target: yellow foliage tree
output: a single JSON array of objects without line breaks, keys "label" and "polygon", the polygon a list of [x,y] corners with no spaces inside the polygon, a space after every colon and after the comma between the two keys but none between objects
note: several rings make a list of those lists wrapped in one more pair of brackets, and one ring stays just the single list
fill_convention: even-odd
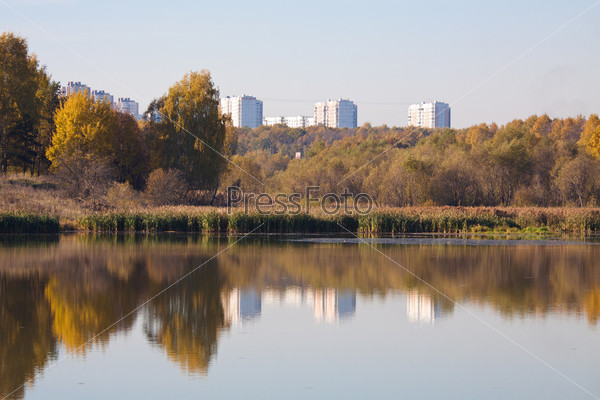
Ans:
[{"label": "yellow foliage tree", "polygon": [[472,145],[480,144],[493,137],[493,133],[490,129],[487,124],[483,123],[483,124],[473,126],[467,130],[465,141]]},{"label": "yellow foliage tree", "polygon": [[223,171],[227,162],[222,155],[233,152],[236,140],[235,131],[230,128],[227,140],[227,117],[219,113],[219,92],[207,70],[198,72],[190,72],[169,88],[168,94],[154,102],[150,107],[162,116],[162,122],[149,125],[147,130],[153,154],[154,167],[178,169],[182,171],[191,189],[217,189],[219,181],[219,176]]},{"label": "yellow foliage tree", "polygon": [[537,118],[530,131],[534,135],[539,138],[548,136],[552,130],[552,121],[547,114],[545,114]]},{"label": "yellow foliage tree", "polygon": [[48,149],[46,154],[52,165],[52,169],[57,170],[64,168],[68,169],[74,174],[86,163],[74,162],[83,159],[92,159],[106,164],[112,171],[112,178],[122,182],[130,182],[135,189],[143,187],[148,167],[148,157],[141,131],[133,117],[113,110],[108,102],[102,101],[96,101],[87,93],[76,93],[68,98],[56,113],[55,118],[56,131],[52,139],[52,144]]},{"label": "yellow foliage tree", "polygon": [[587,150],[593,157],[597,159],[600,155],[600,124],[593,132],[589,140],[586,145]]},{"label": "yellow foliage tree", "polygon": [[61,156],[77,151],[92,152],[105,156],[109,151],[110,134],[115,131],[116,123],[116,114],[107,102],[97,102],[86,93],[77,93],[70,96],[58,110],[55,117],[56,131],[52,140],[52,144],[47,151],[47,157],[53,164],[53,168],[58,168]]},{"label": "yellow foliage tree", "polygon": [[25,39],[9,32],[0,34],[0,173],[6,173],[9,167],[22,167],[24,172],[28,168],[32,173],[40,151],[40,145],[45,144],[45,133],[53,128],[47,124],[49,118],[53,113],[57,98],[57,85],[40,65],[35,55],[30,53]]},{"label": "yellow foliage tree", "polygon": [[592,114],[586,123],[582,132],[581,138],[578,144],[584,148],[591,155],[597,159],[600,154],[600,119],[597,114]]}]

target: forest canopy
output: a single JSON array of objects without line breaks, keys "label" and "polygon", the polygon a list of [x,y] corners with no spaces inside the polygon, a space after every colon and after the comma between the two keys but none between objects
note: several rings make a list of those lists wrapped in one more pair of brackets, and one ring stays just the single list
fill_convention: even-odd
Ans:
[{"label": "forest canopy", "polygon": [[[333,129],[321,127],[294,129],[278,126],[239,130],[236,162],[253,171],[264,184],[266,192],[302,192],[301,187],[319,185],[323,193],[332,192],[340,193],[347,186],[353,193],[366,192],[381,206],[441,205],[468,206],[522,205],[555,206],[563,205],[586,206],[596,205],[600,199],[600,166],[597,159],[600,153],[600,119],[594,114],[588,117],[553,119],[546,115],[514,120],[504,125],[482,124],[463,129],[442,129],[432,130],[365,125],[355,129]],[[245,190],[256,190],[256,182],[231,168],[223,181],[223,185],[238,184]],[[296,152],[302,154],[300,159],[295,158]]]}]

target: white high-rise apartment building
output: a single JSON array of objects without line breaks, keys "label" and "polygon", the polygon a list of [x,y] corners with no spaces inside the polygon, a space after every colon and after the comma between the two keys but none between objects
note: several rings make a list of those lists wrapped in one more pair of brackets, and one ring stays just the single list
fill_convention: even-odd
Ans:
[{"label": "white high-rise apartment building", "polygon": [[450,128],[451,122],[451,111],[448,103],[436,101],[434,102],[415,104],[410,105],[408,109],[408,126],[417,126],[417,127],[434,129],[437,128]]},{"label": "white high-rise apartment building", "polygon": [[314,124],[334,128],[357,128],[357,106],[352,101],[343,99],[337,100],[329,100],[325,102],[316,103],[314,109]]},{"label": "white high-rise apartment building", "polygon": [[263,118],[263,125],[269,126],[280,125],[278,124],[284,125],[286,124],[285,117],[281,116],[277,116],[275,117],[267,117]]},{"label": "white high-rise apartment building", "polygon": [[80,82],[68,82],[66,87],[62,87],[61,91],[63,96],[68,96],[77,93],[86,93],[86,91],[90,91],[90,89],[87,85],[83,84]]},{"label": "white high-rise apartment building", "polygon": [[104,101],[110,104],[112,108],[114,101],[114,97],[108,93],[107,93],[103,90],[94,90],[90,93],[96,102]]},{"label": "white high-rise apartment building", "polygon": [[314,124],[314,117],[303,116],[299,115],[300,116],[288,117],[279,116],[275,117],[267,117],[263,119],[263,125],[270,126],[281,124],[291,128],[303,128],[315,125]]},{"label": "white high-rise apartment building", "polygon": [[115,103],[115,107],[118,111],[131,114],[138,119],[138,115],[139,105],[136,101],[132,100],[129,98],[118,98],[117,102]]},{"label": "white high-rise apartment building", "polygon": [[93,90],[88,86],[79,82],[68,82],[66,86],[61,87],[61,96],[68,96],[77,93],[85,93],[95,100],[97,102],[101,101],[106,102],[109,104],[115,109],[121,112],[132,114],[136,119],[140,119],[139,110],[139,104],[135,101],[128,98],[118,98],[116,102],[114,100],[114,96],[102,90]]},{"label": "white high-rise apartment building", "polygon": [[288,127],[293,128],[303,128],[311,126],[315,125],[314,124],[314,117],[303,116],[299,115],[300,116],[289,117],[285,117],[285,123]]},{"label": "white high-rise apartment building", "polygon": [[254,129],[263,124],[263,102],[252,96],[242,95],[244,96],[229,96],[220,99],[220,105],[221,113],[230,115],[234,126],[239,128],[244,127],[248,127]]}]

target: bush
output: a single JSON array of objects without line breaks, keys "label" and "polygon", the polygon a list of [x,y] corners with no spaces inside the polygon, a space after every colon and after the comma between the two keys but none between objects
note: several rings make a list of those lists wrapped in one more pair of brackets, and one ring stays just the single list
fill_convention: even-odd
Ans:
[{"label": "bush", "polygon": [[63,181],[68,192],[71,197],[82,199],[90,199],[95,203],[107,189],[110,183],[115,177],[114,169],[106,160],[90,154],[85,154],[80,151],[75,151],[71,153],[62,155],[54,160],[53,167],[59,180]]},{"label": "bush", "polygon": [[125,210],[130,209],[137,205],[137,192],[133,189],[129,183],[118,183],[116,182],[111,185],[106,194],[105,198],[108,205],[120,210]]},{"label": "bush", "polygon": [[162,170],[164,169],[155,169],[150,175],[148,179],[145,194],[148,199],[152,204],[157,206],[182,204],[188,191],[188,188],[182,172],[174,169]]}]

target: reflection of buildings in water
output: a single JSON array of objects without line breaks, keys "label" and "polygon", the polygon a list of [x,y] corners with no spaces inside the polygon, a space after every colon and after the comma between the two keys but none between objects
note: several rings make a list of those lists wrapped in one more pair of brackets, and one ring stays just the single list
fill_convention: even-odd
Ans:
[{"label": "reflection of buildings in water", "polygon": [[432,297],[416,290],[412,290],[407,293],[407,318],[410,323],[415,323],[434,324],[436,316],[439,317],[442,313],[440,306],[436,303]]},{"label": "reflection of buildings in water", "polygon": [[261,312],[261,294],[255,288],[251,287],[252,288],[236,288],[227,293],[222,294],[222,298],[225,320],[228,323],[233,324],[237,324],[252,320],[253,319],[260,316]]},{"label": "reflection of buildings in water", "polygon": [[356,309],[356,292],[351,290],[338,290],[333,288],[319,289],[305,288],[297,286],[292,286],[281,289],[268,288],[262,292],[262,302],[266,305],[278,305],[290,307],[300,307],[303,305],[312,305],[314,318],[318,322],[323,321],[327,323],[337,322],[341,319],[352,317],[355,313]]},{"label": "reflection of buildings in water", "polygon": [[345,318],[351,317],[354,315],[356,308],[356,293],[348,290],[344,291],[339,291],[332,288],[326,288],[328,289],[316,290],[314,292],[314,303],[313,305],[315,321],[324,321],[327,323],[335,322]]},{"label": "reflection of buildings in water", "polygon": [[338,292],[337,305],[338,315],[340,319],[352,317],[355,313],[356,309],[356,292],[352,291],[344,291]]},{"label": "reflection of buildings in water", "polygon": [[336,318],[336,308],[337,304],[336,299],[336,290],[332,288],[326,288],[328,289],[316,290],[314,291],[314,295],[313,312],[315,320],[319,322],[323,320],[328,323],[335,322]]},{"label": "reflection of buildings in water", "polygon": [[271,289],[273,288],[265,289],[262,293],[262,302],[269,305],[282,305],[295,307],[299,307],[308,301],[307,296],[311,294],[312,290],[303,288],[298,286],[290,286],[283,289]]}]

